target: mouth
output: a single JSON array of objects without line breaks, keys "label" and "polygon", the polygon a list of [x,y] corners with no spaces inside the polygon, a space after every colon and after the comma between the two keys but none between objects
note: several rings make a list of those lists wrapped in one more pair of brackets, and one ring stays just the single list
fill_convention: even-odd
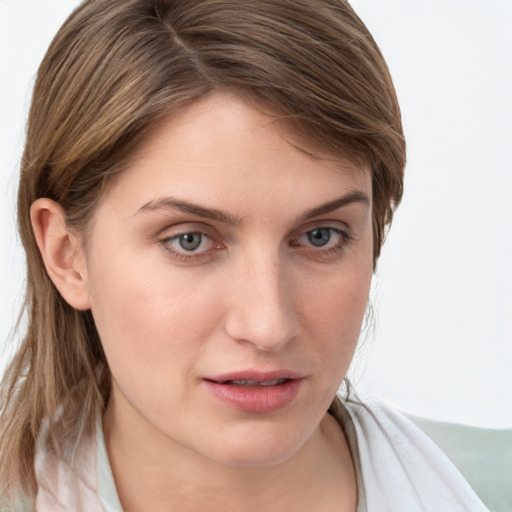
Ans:
[{"label": "mouth", "polygon": [[289,381],[290,379],[283,378],[277,379],[272,380],[262,381],[248,379],[244,379],[226,380],[218,383],[225,385],[228,385],[244,387],[265,387],[278,386],[283,384]]},{"label": "mouth", "polygon": [[287,407],[296,399],[305,378],[297,373],[284,370],[275,372],[261,372],[247,371],[204,378],[203,382],[210,393],[224,404],[239,411],[251,413],[265,413],[274,412]]}]

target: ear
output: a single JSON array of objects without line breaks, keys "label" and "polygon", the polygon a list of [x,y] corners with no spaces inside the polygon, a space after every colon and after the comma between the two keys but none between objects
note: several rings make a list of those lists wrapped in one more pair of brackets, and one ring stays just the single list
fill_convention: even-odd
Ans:
[{"label": "ear", "polygon": [[37,243],[48,275],[64,299],[73,307],[80,310],[91,309],[89,295],[86,284],[85,260],[79,239],[69,231],[66,225],[63,210],[59,204],[47,198],[40,198],[33,203],[30,211],[32,225]]}]

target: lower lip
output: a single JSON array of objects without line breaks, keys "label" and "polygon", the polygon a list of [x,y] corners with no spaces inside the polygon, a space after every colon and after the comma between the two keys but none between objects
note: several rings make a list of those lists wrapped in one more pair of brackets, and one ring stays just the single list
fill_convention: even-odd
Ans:
[{"label": "lower lip", "polygon": [[280,385],[272,386],[239,386],[219,383],[207,380],[203,381],[211,393],[228,405],[239,411],[257,413],[267,413],[276,411],[283,408],[292,402],[297,395],[301,386],[303,379],[292,379]]}]

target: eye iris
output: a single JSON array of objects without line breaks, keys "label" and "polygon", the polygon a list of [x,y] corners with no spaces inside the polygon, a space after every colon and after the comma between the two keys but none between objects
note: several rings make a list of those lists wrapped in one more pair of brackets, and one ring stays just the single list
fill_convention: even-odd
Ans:
[{"label": "eye iris", "polygon": [[188,251],[192,251],[197,249],[201,245],[202,239],[202,235],[198,233],[187,233],[179,237],[179,243],[182,249]]},{"label": "eye iris", "polygon": [[308,239],[311,244],[317,247],[325,246],[330,240],[331,234],[329,229],[316,229],[308,233]]}]

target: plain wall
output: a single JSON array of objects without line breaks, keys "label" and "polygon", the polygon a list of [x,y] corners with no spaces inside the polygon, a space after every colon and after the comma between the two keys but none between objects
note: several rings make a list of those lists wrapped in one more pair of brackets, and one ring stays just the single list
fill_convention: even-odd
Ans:
[{"label": "plain wall", "polygon": [[[485,2],[474,0],[357,0],[351,3],[377,39],[392,71],[402,108],[408,145],[405,194],[379,262],[372,293],[375,315],[375,330],[361,346],[352,373],[352,380],[362,396],[381,396],[409,412],[434,418],[495,427],[512,427],[512,6],[512,0]],[[77,2],[70,0],[1,0],[0,5],[0,182],[1,276],[0,345],[5,344],[19,308],[23,282],[23,257],[15,231],[15,190],[31,87],[38,65],[55,32]],[[0,373],[12,349],[8,345],[0,359]]]}]

